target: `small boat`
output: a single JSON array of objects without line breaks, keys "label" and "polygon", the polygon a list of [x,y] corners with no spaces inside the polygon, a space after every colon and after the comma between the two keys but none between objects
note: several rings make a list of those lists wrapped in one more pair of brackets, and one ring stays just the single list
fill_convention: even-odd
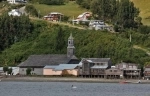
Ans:
[{"label": "small boat", "polygon": [[129,83],[138,84],[142,82],[140,80],[136,82],[130,81],[122,81],[118,83],[124,84]]},{"label": "small boat", "polygon": [[73,89],[78,88],[76,86],[72,85],[72,87]]}]

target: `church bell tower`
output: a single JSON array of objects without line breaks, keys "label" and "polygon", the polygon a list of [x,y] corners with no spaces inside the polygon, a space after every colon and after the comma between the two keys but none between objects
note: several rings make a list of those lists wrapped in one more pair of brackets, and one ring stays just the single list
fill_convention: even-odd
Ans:
[{"label": "church bell tower", "polygon": [[73,56],[74,54],[75,49],[74,44],[74,37],[73,39],[72,34],[71,32],[69,39],[68,37],[68,41],[67,54],[68,59],[69,58]]}]

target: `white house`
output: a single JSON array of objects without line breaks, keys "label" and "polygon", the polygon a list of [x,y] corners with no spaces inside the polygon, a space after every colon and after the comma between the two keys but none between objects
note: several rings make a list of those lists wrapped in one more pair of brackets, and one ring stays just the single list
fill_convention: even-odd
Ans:
[{"label": "white house", "polygon": [[8,12],[8,15],[11,16],[11,15],[14,16],[21,16],[23,14],[17,9],[12,9],[12,11]]},{"label": "white house", "polygon": [[9,2],[7,3],[13,4],[26,3],[26,0],[6,0]]},{"label": "white house", "polygon": [[85,12],[81,14],[74,20],[71,21],[78,24],[79,24],[80,21],[85,21],[83,22],[90,21],[87,19],[91,17],[91,13],[89,12]]}]

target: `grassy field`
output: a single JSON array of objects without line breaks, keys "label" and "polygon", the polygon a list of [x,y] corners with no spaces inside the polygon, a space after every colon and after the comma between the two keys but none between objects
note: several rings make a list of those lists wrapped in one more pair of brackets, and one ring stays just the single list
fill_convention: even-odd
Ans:
[{"label": "grassy field", "polygon": [[37,4],[33,4],[38,11],[39,11],[42,16],[46,15],[51,12],[59,12],[67,16],[70,16],[70,18],[76,17],[75,18],[80,14],[88,10],[79,7],[75,2],[71,1],[70,2],[65,4],[66,5],[58,5],[60,6],[55,5],[51,5]]},{"label": "grassy field", "polygon": [[142,21],[144,25],[150,25],[150,0],[130,0],[134,2],[135,6],[139,8],[140,10],[140,16],[142,17]]}]

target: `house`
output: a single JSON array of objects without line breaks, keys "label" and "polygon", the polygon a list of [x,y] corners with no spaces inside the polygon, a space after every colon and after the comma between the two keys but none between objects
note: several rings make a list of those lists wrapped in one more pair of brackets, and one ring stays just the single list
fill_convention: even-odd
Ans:
[{"label": "house", "polygon": [[10,67],[8,68],[12,68],[12,75],[18,75],[19,73],[19,67]]},{"label": "house", "polygon": [[43,71],[43,75],[56,76],[70,75],[78,76],[78,72],[77,67],[78,64],[61,64],[54,66],[50,66],[48,65],[44,67]]},{"label": "house", "polygon": [[79,24],[80,21],[85,22],[87,22],[88,21],[89,23],[89,18],[92,16],[90,12],[85,12],[81,14],[74,20],[71,21],[74,23]]},{"label": "house", "polygon": [[8,3],[12,4],[16,4],[25,3],[28,1],[24,0],[7,0],[8,2]]},{"label": "house", "polygon": [[114,66],[113,67],[112,65],[110,69],[105,70],[107,80],[108,79],[119,79],[123,77],[123,70],[119,69]]},{"label": "house", "polygon": [[62,75],[66,76],[64,75],[69,75],[78,76],[78,69],[77,68],[78,64],[62,64],[58,65],[57,67],[55,67],[54,71],[57,71],[55,72],[60,71],[62,72],[60,75],[64,76]]},{"label": "house", "polygon": [[8,12],[8,15],[11,16],[21,16],[23,14],[17,9],[12,9],[12,11]]},{"label": "house", "polygon": [[4,74],[3,67],[0,67],[0,75],[3,75]]},{"label": "house", "polygon": [[43,70],[43,75],[47,75],[51,76],[55,75],[53,73],[53,71],[55,68],[56,67],[59,65],[46,65]]},{"label": "house", "polygon": [[145,79],[149,80],[150,78],[150,65],[146,65],[148,66],[145,66],[144,71],[144,79]]},{"label": "house", "polygon": [[137,79],[141,78],[141,69],[138,69],[138,64],[130,63],[120,62],[122,63],[116,64],[115,68],[116,67],[118,69],[122,70],[123,72],[123,78],[131,79],[135,79],[139,78]]},{"label": "house", "polygon": [[62,13],[56,12],[52,12],[47,15],[43,17],[43,19],[51,21],[61,21],[61,20],[64,15]]},{"label": "house", "polygon": [[110,30],[110,26],[106,25],[104,21],[102,20],[90,20],[89,25],[89,29],[100,30],[108,30],[109,31]]},{"label": "house", "polygon": [[43,75],[53,76],[57,75],[61,75],[62,71],[57,71],[57,72],[53,70],[59,65],[46,65],[43,70]]},{"label": "house", "polygon": [[74,42],[74,37],[73,39],[72,34],[70,34],[70,37],[68,39],[67,54],[55,54],[39,55],[32,55],[28,57],[28,59],[18,65],[18,66],[20,69],[19,68],[19,73],[22,75],[26,75],[26,72],[27,68],[31,68],[32,69],[31,74],[42,75],[43,75],[43,71],[44,67],[49,65],[51,66],[55,65],[54,66],[61,64],[78,64],[79,62],[78,58],[74,55],[75,51]]},{"label": "house", "polygon": [[96,77],[105,78],[105,70],[111,67],[112,63],[110,59],[111,58],[83,58],[82,61],[82,77]]}]

